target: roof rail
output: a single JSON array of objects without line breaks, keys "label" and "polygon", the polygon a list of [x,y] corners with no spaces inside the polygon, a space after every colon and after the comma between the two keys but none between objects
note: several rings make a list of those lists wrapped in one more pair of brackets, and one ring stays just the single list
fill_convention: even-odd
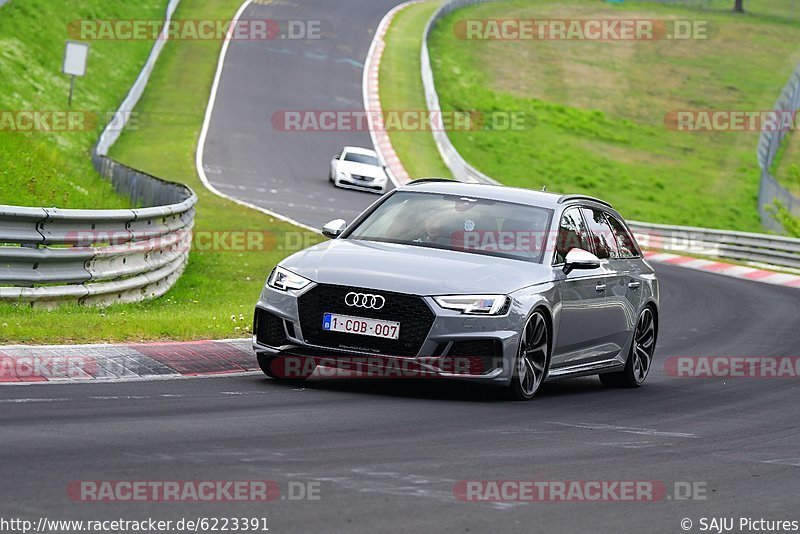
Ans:
[{"label": "roof rail", "polygon": [[586,195],[572,194],[574,195],[564,195],[559,198],[557,202],[560,204],[570,201],[577,200],[582,200],[595,202],[606,206],[613,209],[612,205],[609,203],[600,199]]},{"label": "roof rail", "polygon": [[452,182],[456,183],[458,181],[444,178],[420,178],[422,179],[417,179],[410,182],[404,185],[413,185],[425,183],[438,182]]}]

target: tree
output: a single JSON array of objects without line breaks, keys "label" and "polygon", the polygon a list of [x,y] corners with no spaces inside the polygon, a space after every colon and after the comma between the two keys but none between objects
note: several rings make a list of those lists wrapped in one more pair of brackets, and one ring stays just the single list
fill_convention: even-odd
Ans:
[{"label": "tree", "polygon": [[743,7],[744,0],[735,0],[734,11],[735,12],[739,13],[743,13],[744,11],[744,5]]}]

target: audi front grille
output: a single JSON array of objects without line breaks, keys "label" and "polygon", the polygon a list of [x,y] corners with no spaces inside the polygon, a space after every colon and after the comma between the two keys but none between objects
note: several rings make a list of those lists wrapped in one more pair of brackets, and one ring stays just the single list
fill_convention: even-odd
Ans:
[{"label": "audi front grille", "polygon": [[[306,343],[335,349],[374,353],[393,356],[417,356],[432,326],[435,316],[422,297],[354,287],[319,284],[299,297],[298,306],[303,337]],[[323,317],[324,313],[332,313],[360,317],[400,322],[400,337],[396,340],[339,332],[322,330]],[[362,300],[360,296],[356,305],[350,306],[345,303],[346,297],[351,293],[384,297],[383,307],[372,306],[372,299]],[[351,294],[348,302],[355,302]]]}]

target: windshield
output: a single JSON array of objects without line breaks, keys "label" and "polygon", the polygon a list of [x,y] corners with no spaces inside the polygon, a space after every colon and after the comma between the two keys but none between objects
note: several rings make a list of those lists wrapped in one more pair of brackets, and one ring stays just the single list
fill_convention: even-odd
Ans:
[{"label": "windshield", "polygon": [[538,207],[464,196],[414,192],[396,192],[382,203],[357,226],[348,233],[347,238],[354,239],[388,242],[506,257],[540,263],[553,210]]},{"label": "windshield", "polygon": [[349,152],[345,154],[344,161],[360,163],[366,164],[368,165],[379,166],[379,163],[376,157],[368,155]]}]

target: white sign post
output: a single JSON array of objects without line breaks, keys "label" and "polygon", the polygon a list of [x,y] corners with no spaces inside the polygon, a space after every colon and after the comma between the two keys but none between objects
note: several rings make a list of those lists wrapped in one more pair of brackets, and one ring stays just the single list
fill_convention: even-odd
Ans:
[{"label": "white sign post", "polygon": [[75,76],[85,76],[89,48],[89,44],[77,41],[66,41],[65,51],[62,68],[63,73],[71,76],[69,96],[68,103],[68,107],[71,107],[74,88]]}]

